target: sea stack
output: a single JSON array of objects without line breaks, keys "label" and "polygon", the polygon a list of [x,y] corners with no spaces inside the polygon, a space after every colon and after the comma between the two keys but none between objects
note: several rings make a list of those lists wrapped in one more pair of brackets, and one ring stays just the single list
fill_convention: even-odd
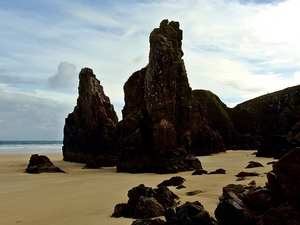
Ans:
[{"label": "sea stack", "polygon": [[116,155],[114,149],[114,145],[116,141],[115,136],[115,130],[118,119],[113,106],[110,102],[109,97],[105,95],[103,88],[99,81],[94,74],[92,69],[87,68],[83,68],[79,75],[79,96],[73,112],[69,114],[65,121],[63,145],[63,154],[64,160],[75,162],[86,163],[88,167],[115,166],[116,162]]},{"label": "sea stack", "polygon": [[119,161],[118,159],[117,172],[128,172],[137,173],[141,172],[174,173],[182,171],[201,169],[201,162],[194,156],[189,154],[189,148],[191,144],[190,120],[191,116],[191,89],[189,85],[187,75],[182,57],[183,53],[181,46],[182,44],[182,30],[179,29],[179,23],[167,20],[163,20],[158,28],[154,29],[151,33],[149,38],[150,44],[149,62],[147,66],[139,71],[135,72],[127,81],[124,86],[125,100],[125,105],[122,112],[123,120],[119,122],[117,128]]}]

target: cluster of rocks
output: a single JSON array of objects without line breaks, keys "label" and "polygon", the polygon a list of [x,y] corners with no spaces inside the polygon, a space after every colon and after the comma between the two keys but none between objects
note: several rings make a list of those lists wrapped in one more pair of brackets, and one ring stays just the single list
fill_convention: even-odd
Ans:
[{"label": "cluster of rocks", "polygon": [[160,186],[157,188],[146,187],[143,183],[129,190],[127,195],[129,199],[127,203],[122,203],[115,206],[114,212],[112,216],[115,217],[141,218],[150,218],[154,217],[163,216],[166,209],[170,207],[175,207],[179,204],[177,200],[180,198],[176,195],[165,186]]},{"label": "cluster of rocks", "polygon": [[[129,199],[127,203],[116,204],[112,217],[125,217],[137,219],[138,220],[133,221],[132,225],[166,225],[164,224],[173,225],[196,224],[213,225],[217,224],[216,220],[210,216],[201,203],[197,201],[193,202],[187,202],[179,207],[179,197],[171,191],[164,185],[173,186],[180,186],[185,180],[184,178],[177,176],[164,181],[158,185],[158,188],[147,187],[142,184],[129,190],[127,195]],[[165,216],[165,221],[159,218],[150,219],[154,217],[160,217]]]},{"label": "cluster of rocks", "polygon": [[[129,200],[127,204],[120,204],[116,205],[113,216],[117,217],[122,216],[138,219],[133,221],[132,225],[180,225],[184,224],[197,225],[204,224],[217,225],[256,225],[279,224],[300,224],[300,198],[299,191],[300,183],[299,176],[300,168],[299,164],[300,158],[300,148],[295,148],[273,165],[273,170],[267,174],[267,182],[265,187],[256,186],[256,182],[253,179],[247,186],[239,184],[230,184],[223,188],[223,193],[215,211],[215,219],[209,215],[201,203],[197,201],[189,202],[179,206],[178,196],[171,191],[164,185],[173,186],[181,185],[186,180],[179,176],[166,180],[159,184],[157,190],[141,185],[132,189],[128,193]],[[164,216],[165,220],[158,218],[151,218]]]},{"label": "cluster of rocks", "polygon": [[220,202],[215,211],[215,216],[219,224],[224,225],[238,225],[240,224],[247,225],[286,224],[300,224],[300,198],[299,191],[300,183],[299,176],[300,168],[299,164],[300,160],[300,148],[295,148],[273,165],[273,170],[267,174],[268,181],[265,187],[257,187],[252,183],[249,187],[245,187],[242,185],[235,185],[233,184],[223,188],[223,194],[220,198]]},{"label": "cluster of rocks", "polygon": [[203,206],[199,201],[194,201],[196,202],[187,202],[184,204],[180,206],[175,209],[174,208],[170,208],[166,209],[164,213],[165,219],[166,221],[163,220],[158,218],[154,219],[140,219],[133,221],[134,222],[130,225],[201,225],[218,225],[217,221],[209,215],[209,213],[205,210]]}]

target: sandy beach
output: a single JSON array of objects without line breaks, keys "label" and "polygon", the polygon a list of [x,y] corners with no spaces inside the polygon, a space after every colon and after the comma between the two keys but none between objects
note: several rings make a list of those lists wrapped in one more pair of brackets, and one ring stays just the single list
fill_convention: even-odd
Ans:
[{"label": "sandy beach", "polygon": [[[8,225],[13,224],[19,224],[42,225],[51,224],[78,225],[76,224],[97,225],[101,224],[110,225],[116,224],[125,225],[130,225],[133,220],[125,218],[114,218],[110,217],[113,212],[115,204],[128,202],[127,194],[128,190],[142,183],[153,188],[164,180],[171,178],[173,176],[182,176],[187,180],[184,184],[187,188],[178,190],[173,187],[169,187],[175,194],[179,195],[182,204],[188,201],[198,201],[202,203],[207,211],[214,217],[214,211],[218,203],[218,198],[222,192],[222,187],[231,183],[248,185],[254,179],[259,186],[264,186],[267,179],[265,172],[271,171],[272,167],[265,164],[273,160],[269,158],[258,158],[251,154],[255,151],[227,151],[226,153],[222,153],[210,156],[199,157],[202,164],[203,168],[209,172],[221,168],[226,169],[227,175],[191,175],[192,171],[175,174],[160,175],[147,173],[143,174],[116,173],[116,168],[86,169],[82,169],[84,164],[66,162],[62,160],[62,155],[58,153],[46,154],[54,164],[68,173],[62,174],[47,173],[37,174],[28,174],[24,172],[30,158],[30,154],[6,155],[0,155],[0,197],[1,201],[0,208],[0,224]],[[235,176],[239,171],[260,172],[260,177],[250,177],[243,181],[237,181]],[[244,169],[251,160],[260,162],[264,167],[249,169]],[[193,196],[188,196],[184,193],[199,189],[204,192]]]}]

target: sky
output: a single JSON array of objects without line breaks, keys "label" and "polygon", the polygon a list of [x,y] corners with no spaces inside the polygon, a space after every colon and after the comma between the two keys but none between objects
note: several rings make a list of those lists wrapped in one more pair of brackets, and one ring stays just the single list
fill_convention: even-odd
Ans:
[{"label": "sky", "polygon": [[150,32],[159,25],[162,20],[179,21],[183,34],[183,43],[184,59],[190,85],[194,89],[205,89],[217,94],[224,103],[230,107],[252,98],[299,84],[300,80],[300,0],[130,0],[126,1],[120,0],[89,0],[85,1],[73,0],[0,0],[0,140],[62,140],[65,118],[73,111],[78,95],[78,74],[83,67],[91,68],[103,86],[105,93],[110,99],[121,121],[121,111],[124,105],[123,85],[132,73],[146,66],[148,62]]}]

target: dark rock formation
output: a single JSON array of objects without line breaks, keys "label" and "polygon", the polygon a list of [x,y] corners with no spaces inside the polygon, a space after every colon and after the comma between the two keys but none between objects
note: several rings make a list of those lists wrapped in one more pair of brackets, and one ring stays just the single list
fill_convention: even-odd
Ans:
[{"label": "dark rock formation", "polygon": [[[300,103],[300,86],[295,86],[280,91],[265,95],[259,97],[242,103],[233,108],[228,108],[216,95],[209,91],[205,90],[192,90],[192,112],[191,117],[193,121],[197,121],[197,124],[191,124],[192,138],[191,153],[198,155],[209,154],[215,150],[220,151],[222,143],[219,136],[221,136],[226,146],[226,149],[256,149],[260,148],[259,155],[263,156],[265,155],[274,157],[277,153],[282,151],[282,146],[274,148],[278,150],[268,150],[269,146],[272,148],[277,145],[263,141],[271,135],[276,136],[283,136],[289,139],[289,149],[300,146],[300,115],[299,111]],[[201,123],[201,129],[193,130],[194,128],[198,128]],[[214,141],[210,142],[209,135]]]},{"label": "dark rock formation", "polygon": [[300,148],[294,148],[281,159],[273,165],[273,170],[267,174],[268,182],[266,183],[266,187],[256,187],[253,184],[245,189],[242,185],[238,186],[233,184],[223,188],[223,194],[220,198],[220,202],[215,211],[215,215],[220,225],[239,224],[267,225],[270,224],[300,224],[300,196],[299,192],[300,186],[299,176],[300,172],[300,168],[299,164],[300,158]]},{"label": "dark rock formation", "polygon": [[204,192],[199,189],[198,189],[196,190],[195,190],[187,192],[186,193],[187,196],[191,196],[201,193],[202,193]]},{"label": "dark rock formation", "polygon": [[165,215],[166,221],[168,225],[201,225],[216,225],[218,224],[216,220],[210,216],[208,212],[206,211],[201,203],[197,201],[193,202],[187,202],[181,206],[177,207],[175,210],[171,208],[169,208],[165,211]]},{"label": "dark rock formation", "polygon": [[273,165],[273,171],[277,178],[277,179],[282,191],[289,202],[293,203],[295,205],[300,206],[300,194],[299,190],[300,186],[300,178],[299,180],[300,172],[300,148],[296,148],[287,153],[283,158]]},{"label": "dark rock formation", "polygon": [[[210,91],[206,90],[193,90],[192,95],[193,111],[197,110],[201,114],[197,117],[202,116],[205,120],[205,124],[209,126],[208,130],[213,130],[212,135],[210,135],[214,137],[214,141],[213,145],[216,145],[215,148],[217,153],[221,148],[223,141],[227,149],[232,149],[233,147],[232,145],[237,142],[238,135],[233,123],[230,118],[227,112],[228,108],[219,98],[219,97]],[[222,136],[222,142],[218,136]]]},{"label": "dark rock formation", "polygon": [[234,193],[232,192],[223,193],[223,195],[220,199],[220,202],[217,207],[215,211],[215,217],[220,225],[250,225],[255,224],[256,220],[256,216],[254,212]]},{"label": "dark rock formation", "polygon": [[[179,28],[179,22],[168,22],[168,20],[162,20],[160,27],[153,30],[150,35],[150,43],[149,64],[144,68],[134,73],[127,81],[124,86],[125,100],[125,105],[122,112],[123,116],[123,120],[118,123],[117,129],[119,160],[117,166],[117,171],[122,172],[130,172],[134,173],[143,172],[170,173],[175,173],[181,171],[200,169],[201,165],[198,159],[188,154],[190,150],[193,140],[191,134],[191,89],[189,85],[184,63],[182,59],[183,53],[181,48],[182,32]],[[212,145],[216,140],[208,139]],[[225,148],[216,150],[222,152]]]},{"label": "dark rock formation", "polygon": [[238,185],[234,184],[230,184],[228,185],[224,187],[223,186],[222,192],[223,190],[223,196],[226,196],[227,194],[227,193],[231,192],[238,196],[244,192],[245,191],[245,187],[243,185],[237,184]]},{"label": "dark rock formation", "polygon": [[157,187],[164,186],[178,186],[182,184],[183,184],[184,181],[186,181],[183,177],[177,176],[173,177],[169,178],[171,179],[165,180],[161,183],[157,185]]},{"label": "dark rock formation", "polygon": [[33,154],[30,158],[29,163],[26,169],[26,172],[29,173],[37,174],[45,172],[50,173],[65,173],[64,171],[54,165],[47,156],[43,155]]},{"label": "dark rock formation", "polygon": [[261,143],[261,144],[258,149],[256,156],[259,157],[274,157],[278,155],[285,154],[290,147],[290,144],[288,140],[285,136],[279,135],[268,135]]},{"label": "dark rock formation", "polygon": [[265,212],[269,209],[275,207],[276,207],[279,205],[272,193],[270,189],[266,188],[256,187],[253,188],[251,188],[247,194],[245,196],[246,199],[248,204],[253,208],[256,209],[254,210],[260,214],[266,213]]},{"label": "dark rock formation", "polygon": [[161,186],[155,189],[150,188],[140,184],[139,186],[135,187],[128,191],[128,195],[127,195],[129,199],[127,203],[116,204],[112,217],[124,217],[140,219],[141,218],[149,218],[156,217],[164,215],[164,211],[169,207],[173,207],[177,206],[179,197],[172,192],[165,186]]},{"label": "dark rock formation", "polygon": [[191,174],[194,175],[198,175],[207,174],[208,172],[206,170],[200,169],[195,171]]},{"label": "dark rock formation", "polygon": [[166,222],[158,218],[154,219],[150,219],[138,220],[132,221],[134,222],[130,225],[165,225],[166,223]]},{"label": "dark rock formation", "polygon": [[271,208],[268,210],[258,218],[259,220],[257,224],[260,225],[280,224],[293,225],[300,225],[300,214],[299,207],[297,207],[287,202],[275,208]]},{"label": "dark rock formation", "polygon": [[260,174],[256,172],[246,172],[243,171],[239,172],[236,176],[236,177],[240,177],[253,176],[259,176]]},{"label": "dark rock formation", "polygon": [[250,161],[248,165],[247,164],[246,168],[253,168],[260,167],[264,167],[261,163],[253,161]]},{"label": "dark rock formation", "polygon": [[[228,128],[229,129],[227,133],[232,133],[230,126],[226,126],[223,124],[230,124],[221,114],[223,111],[219,108],[217,103],[206,96],[201,98],[199,97],[202,92],[199,90],[195,90],[197,91],[192,91],[192,99],[191,122],[190,126],[191,132],[191,141],[190,152],[198,156],[209,155],[213,153],[217,153],[221,152],[226,151],[226,147],[222,138],[218,130],[223,131]],[[215,125],[213,129],[212,129],[210,125]],[[211,104],[206,103],[211,101]],[[219,122],[224,120],[224,123]],[[225,139],[227,137],[224,133]],[[215,120],[216,122],[211,122]],[[220,124],[218,126],[215,124]],[[215,110],[214,105],[216,108]],[[216,120],[221,120],[217,121]]]},{"label": "dark rock formation", "polygon": [[289,138],[294,138],[299,140],[299,135],[300,107],[300,86],[293,86],[295,87],[290,87],[283,90],[261,96],[242,103],[233,108],[227,110],[229,116],[238,134],[240,140],[237,144],[239,149],[257,149],[265,138],[270,135],[283,135]]},{"label": "dark rock formation", "polygon": [[209,172],[208,174],[226,174],[226,170],[225,170],[221,168],[218,169],[214,171]]},{"label": "dark rock formation", "polygon": [[283,90],[261,96],[239,104],[233,108],[228,108],[216,95],[209,91],[205,90],[194,90],[192,93],[192,99],[198,102],[201,106],[201,115],[205,120],[213,131],[221,135],[226,145],[226,149],[256,149],[260,148],[258,155],[262,156],[273,157],[287,147],[277,146],[265,140],[271,135],[276,136],[282,136],[287,138],[289,142],[289,150],[300,145],[300,98],[300,85],[298,86],[290,87]]},{"label": "dark rock formation", "polygon": [[132,223],[132,225],[165,225],[163,224],[170,225],[216,225],[218,224],[216,220],[210,216],[208,212],[206,211],[201,203],[197,201],[193,202],[187,202],[181,206],[178,207],[174,210],[173,208],[169,208],[165,210],[165,216],[166,222],[162,220],[157,218],[152,220],[151,219],[137,220]]},{"label": "dark rock formation", "polygon": [[175,188],[177,189],[181,189],[186,188],[186,185],[185,187],[182,183],[181,185],[179,185]]},{"label": "dark rock formation", "polygon": [[115,129],[118,119],[113,107],[108,97],[104,93],[103,87],[100,84],[100,82],[89,68],[83,68],[79,75],[79,96],[77,100],[77,105],[72,113],[68,115],[65,121],[63,147],[63,152],[64,160],[75,162],[86,163],[87,167],[116,166],[116,155],[114,151],[115,140]]}]

